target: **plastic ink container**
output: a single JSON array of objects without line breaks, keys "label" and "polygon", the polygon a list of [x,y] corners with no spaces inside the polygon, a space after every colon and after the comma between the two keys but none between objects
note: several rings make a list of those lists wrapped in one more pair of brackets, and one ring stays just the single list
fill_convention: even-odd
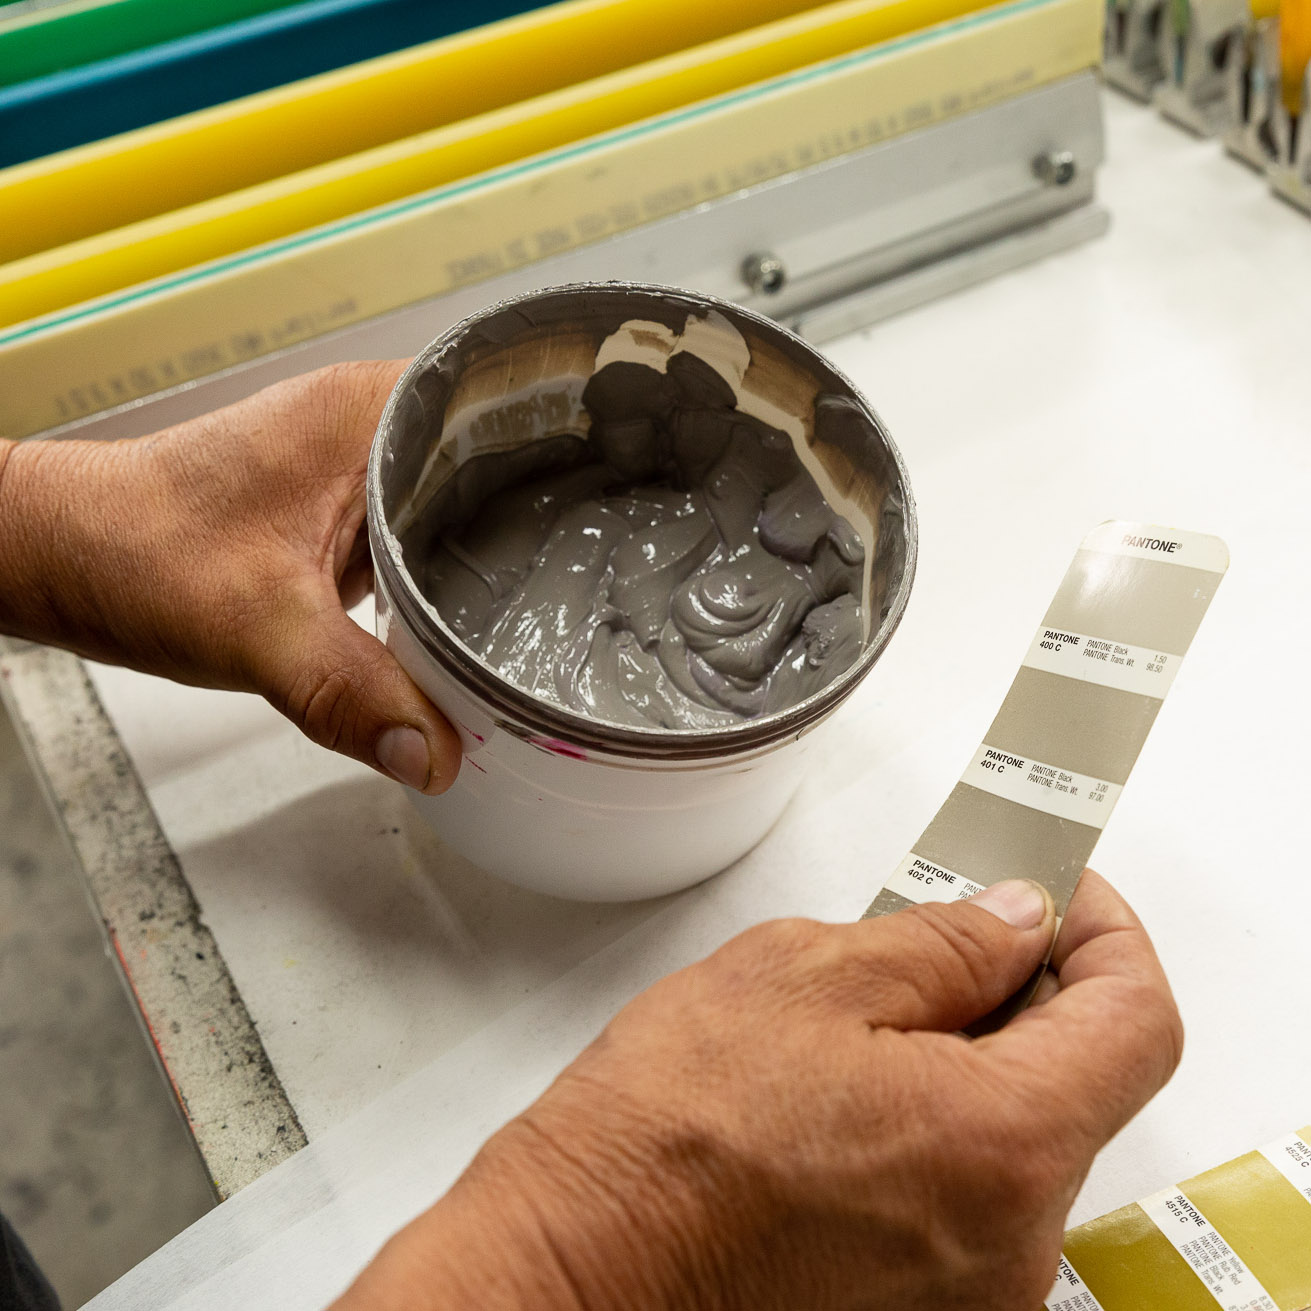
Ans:
[{"label": "plastic ink container", "polygon": [[[876,414],[850,382],[807,343],[767,319],[718,299],[682,290],[613,282],[557,287],[501,302],[453,326],[416,357],[399,381],[382,415],[368,465],[367,516],[375,567],[378,632],[409,674],[458,730],[464,755],[457,781],[445,795],[412,798],[446,844],[486,870],[524,887],[568,898],[611,902],[651,897],[685,888],[725,868],[755,845],[774,823],[801,780],[809,734],[838,709],[876,662],[904,613],[918,554],[915,508],[902,458]],[[582,392],[597,369],[625,351],[662,369],[659,345],[674,339],[732,385],[740,412],[767,426],[773,441],[789,441],[827,502],[857,534],[864,548],[861,640],[854,662],[797,703],[718,727],[674,728],[613,723],[529,693],[503,676],[459,637],[422,590],[424,542],[437,540],[422,516],[468,517],[475,477],[456,477],[472,460],[589,430]]]}]

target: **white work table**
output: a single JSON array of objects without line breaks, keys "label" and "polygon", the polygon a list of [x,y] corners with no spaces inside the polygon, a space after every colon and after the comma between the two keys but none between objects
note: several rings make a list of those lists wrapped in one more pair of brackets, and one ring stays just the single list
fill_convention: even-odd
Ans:
[{"label": "white work table", "polygon": [[[1111,96],[1101,197],[1113,216],[1109,236],[825,346],[870,399],[903,449],[920,509],[921,563],[905,621],[880,663],[812,750],[803,787],[764,843],[722,876],[684,894],[632,906],[576,906],[502,886],[445,849],[393,784],[315,748],[256,699],[184,688],[103,667],[90,676],[127,759],[159,826],[271,1063],[270,1097],[291,1109],[310,1142],[105,1296],[103,1306],[220,1306],[276,1285],[279,1307],[316,1306],[340,1286],[383,1235],[442,1191],[487,1132],[526,1102],[629,995],[756,921],[786,913],[845,920],[859,916],[947,794],[986,729],[1081,536],[1105,518],[1152,521],[1221,535],[1233,561],[1094,858],[1152,929],[1185,1016],[1189,1046],[1175,1081],[1100,1157],[1071,1217],[1078,1223],[1311,1121],[1305,834],[1308,764],[1311,529],[1311,221],[1275,200],[1256,176],[1142,109]],[[3,662],[13,697],[58,796],[57,762],[22,685],[46,653],[15,648]],[[302,1141],[290,1118],[281,1141],[226,1176],[230,1193]],[[222,1072],[214,1082],[199,1122],[222,1105]]]}]

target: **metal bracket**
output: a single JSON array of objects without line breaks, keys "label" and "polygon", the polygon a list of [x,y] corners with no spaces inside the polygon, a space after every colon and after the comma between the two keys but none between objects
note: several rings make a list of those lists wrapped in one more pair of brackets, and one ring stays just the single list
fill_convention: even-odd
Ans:
[{"label": "metal bracket", "polygon": [[[1056,248],[1104,232],[1107,218],[1093,203],[1095,174],[1104,154],[1099,86],[1091,70],[991,106],[819,164],[625,234],[466,287],[50,431],[47,435],[109,438],[144,434],[233,402],[280,378],[341,360],[411,355],[459,318],[504,296],[567,281],[622,278],[686,286],[736,300],[818,338],[879,318]],[[942,278],[925,273],[935,261],[946,261]],[[1088,218],[1061,224],[1055,220],[1086,210]],[[1056,160],[1049,177],[1034,161]]]},{"label": "metal bracket", "polygon": [[1301,100],[1303,110],[1298,123],[1291,117],[1276,93],[1274,132],[1277,145],[1277,157],[1266,169],[1275,194],[1311,214],[1311,64],[1304,73]]},{"label": "metal bracket", "polygon": [[1236,121],[1229,92],[1230,66],[1241,62],[1250,13],[1246,0],[1193,0],[1185,6],[1172,4],[1159,31],[1160,61],[1168,76],[1153,89],[1153,103],[1171,121],[1200,136],[1214,136]]},{"label": "metal bracket", "polygon": [[1280,74],[1277,19],[1261,19],[1246,30],[1236,58],[1230,59],[1226,80],[1229,126],[1222,136],[1225,149],[1236,158],[1261,172],[1277,159],[1279,146],[1276,134],[1276,119],[1280,106]]},{"label": "metal bracket", "polygon": [[1167,23],[1166,0],[1118,0],[1108,7],[1103,74],[1108,84],[1138,100],[1149,101],[1156,85],[1166,77],[1166,67],[1161,63],[1160,36]]}]

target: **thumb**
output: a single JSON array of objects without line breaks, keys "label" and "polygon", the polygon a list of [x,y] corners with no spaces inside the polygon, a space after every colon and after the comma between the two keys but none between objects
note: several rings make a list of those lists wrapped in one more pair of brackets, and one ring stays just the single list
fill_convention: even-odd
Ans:
[{"label": "thumb", "polygon": [[856,968],[847,971],[848,982],[861,989],[867,1021],[874,1026],[956,1032],[987,1015],[1016,992],[1044,961],[1053,942],[1056,920],[1054,904],[1045,889],[1024,879],[998,883],[968,900],[947,904],[924,904],[851,926],[858,940]]},{"label": "thumb", "polygon": [[261,692],[314,742],[364,763],[409,786],[431,795],[445,791],[455,780],[462,752],[456,731],[405,672],[387,647],[334,604],[314,615],[301,618],[268,651],[269,665],[257,675]]}]

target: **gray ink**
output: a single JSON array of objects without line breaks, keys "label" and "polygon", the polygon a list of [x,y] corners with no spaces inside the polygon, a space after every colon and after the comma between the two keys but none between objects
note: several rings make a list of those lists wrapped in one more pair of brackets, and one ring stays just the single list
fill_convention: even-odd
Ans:
[{"label": "gray ink", "polygon": [[[703,360],[673,329],[630,324],[621,329],[641,359],[609,358],[582,386],[578,431],[470,456],[404,534],[406,554],[419,587],[459,639],[511,683],[530,694],[591,718],[628,726],[705,730],[780,711],[815,694],[858,660],[864,641],[865,546],[851,524],[829,505],[788,435],[738,408],[731,347],[728,362]],[[864,419],[838,397],[820,395],[813,418],[841,448],[849,424],[855,439],[868,440]],[[689,338],[706,323],[693,315],[683,327]]]}]

